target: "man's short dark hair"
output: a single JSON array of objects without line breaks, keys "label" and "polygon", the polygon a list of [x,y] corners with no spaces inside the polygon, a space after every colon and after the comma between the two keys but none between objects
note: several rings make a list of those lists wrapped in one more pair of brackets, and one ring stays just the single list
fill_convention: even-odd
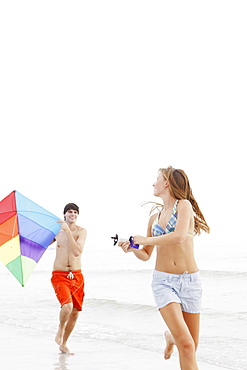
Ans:
[{"label": "man's short dark hair", "polygon": [[72,210],[70,209],[77,211],[79,215],[79,208],[76,204],[72,203],[68,203],[64,208],[64,215],[68,210]]}]

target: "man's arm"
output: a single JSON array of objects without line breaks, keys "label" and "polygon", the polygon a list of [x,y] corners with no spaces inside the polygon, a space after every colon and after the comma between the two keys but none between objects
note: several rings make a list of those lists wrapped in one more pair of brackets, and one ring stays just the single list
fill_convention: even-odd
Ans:
[{"label": "man's arm", "polygon": [[75,240],[73,235],[67,223],[63,221],[61,223],[61,229],[65,231],[68,238],[69,245],[74,256],[77,257],[82,253],[83,249],[87,234],[86,230],[83,228],[79,228],[78,235],[79,233],[77,240]]}]

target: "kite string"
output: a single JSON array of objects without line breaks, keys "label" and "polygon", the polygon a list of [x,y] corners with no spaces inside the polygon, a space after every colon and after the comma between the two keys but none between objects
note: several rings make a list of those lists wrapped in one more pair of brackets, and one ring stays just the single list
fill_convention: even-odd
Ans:
[{"label": "kite string", "polygon": [[[85,283],[81,283],[80,286],[78,286],[76,290],[72,293],[71,292],[71,296],[72,296],[76,293],[79,288],[80,290],[80,287]],[[66,303],[70,298],[70,297],[64,302],[62,303],[65,304],[66,304]]]}]

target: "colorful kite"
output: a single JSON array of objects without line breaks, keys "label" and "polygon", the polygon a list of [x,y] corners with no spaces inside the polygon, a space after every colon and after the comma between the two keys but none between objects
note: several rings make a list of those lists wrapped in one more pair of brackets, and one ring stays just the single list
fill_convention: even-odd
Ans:
[{"label": "colorful kite", "polygon": [[54,239],[60,228],[57,217],[16,191],[13,191],[5,198],[0,203],[0,259],[4,264],[16,278],[22,286],[24,286],[39,260],[47,248]]}]

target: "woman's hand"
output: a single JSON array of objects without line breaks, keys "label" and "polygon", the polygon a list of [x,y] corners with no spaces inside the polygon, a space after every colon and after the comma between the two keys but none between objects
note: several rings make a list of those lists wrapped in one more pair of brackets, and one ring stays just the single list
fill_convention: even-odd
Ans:
[{"label": "woman's hand", "polygon": [[128,241],[123,241],[125,242],[120,242],[119,241],[118,246],[122,248],[122,250],[126,253],[131,252],[135,249],[130,246],[130,242]]},{"label": "woman's hand", "polygon": [[146,237],[140,236],[138,235],[133,237],[134,244],[145,245],[149,244],[148,243],[148,238]]}]

